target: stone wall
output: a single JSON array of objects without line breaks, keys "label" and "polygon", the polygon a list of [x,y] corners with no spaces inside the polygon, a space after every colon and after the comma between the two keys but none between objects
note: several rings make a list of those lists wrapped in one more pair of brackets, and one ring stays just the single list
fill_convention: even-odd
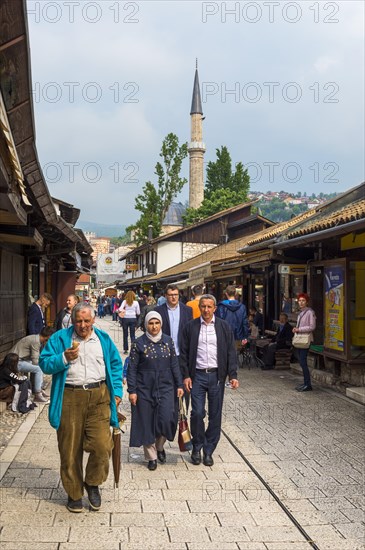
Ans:
[{"label": "stone wall", "polygon": [[[202,243],[183,243],[183,255],[182,262],[183,262],[198,255],[208,251],[217,246],[216,244]],[[202,263],[204,263],[203,260]]]}]

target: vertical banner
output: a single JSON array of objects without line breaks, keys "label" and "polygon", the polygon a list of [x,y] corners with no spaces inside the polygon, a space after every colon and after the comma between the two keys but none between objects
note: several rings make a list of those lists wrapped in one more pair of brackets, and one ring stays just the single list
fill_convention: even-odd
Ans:
[{"label": "vertical banner", "polygon": [[340,266],[334,266],[332,267],[325,267],[324,271],[325,285],[325,343],[324,341],[325,348],[342,352],[344,351],[344,267]]}]

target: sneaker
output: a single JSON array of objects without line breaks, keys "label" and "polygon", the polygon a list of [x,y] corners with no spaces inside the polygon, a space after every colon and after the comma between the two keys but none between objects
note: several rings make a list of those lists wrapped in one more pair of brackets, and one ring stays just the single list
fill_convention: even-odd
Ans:
[{"label": "sneaker", "polygon": [[42,392],[43,397],[49,398],[51,396],[48,394],[42,389],[41,394]]},{"label": "sneaker", "polygon": [[98,486],[92,486],[88,485],[85,481],[84,485],[88,495],[90,507],[92,510],[97,511],[100,509],[101,505],[101,497],[100,493],[99,488]]},{"label": "sneaker", "polygon": [[34,401],[36,402],[45,403],[49,403],[49,399],[43,396],[42,392],[39,392],[35,394]]},{"label": "sneaker", "polygon": [[83,511],[82,499],[74,500],[69,497],[68,496],[68,501],[66,506],[69,511],[74,513],[78,513]]}]

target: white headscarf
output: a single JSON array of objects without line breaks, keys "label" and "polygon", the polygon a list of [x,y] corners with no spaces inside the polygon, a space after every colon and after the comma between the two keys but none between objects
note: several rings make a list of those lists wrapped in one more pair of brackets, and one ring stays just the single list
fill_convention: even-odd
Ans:
[{"label": "white headscarf", "polygon": [[[146,335],[152,342],[156,343],[160,341],[162,336],[162,318],[160,314],[155,311],[151,311],[146,314],[144,323],[146,330]],[[159,332],[156,336],[152,336],[148,331],[148,321],[152,319],[157,319],[159,320],[161,324],[161,328]]]}]

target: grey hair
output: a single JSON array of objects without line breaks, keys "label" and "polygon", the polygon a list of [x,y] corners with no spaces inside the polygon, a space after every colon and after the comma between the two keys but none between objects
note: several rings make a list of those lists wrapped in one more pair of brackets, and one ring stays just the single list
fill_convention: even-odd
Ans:
[{"label": "grey hair", "polygon": [[89,304],[85,302],[81,302],[77,304],[76,304],[72,310],[71,315],[71,319],[74,324],[76,317],[77,313],[84,310],[89,310],[92,318],[95,318],[95,311],[93,307]]},{"label": "grey hair", "polygon": [[217,304],[217,302],[215,296],[211,294],[205,294],[201,296],[199,300],[199,307],[201,304],[202,300],[204,300],[208,299],[213,301],[215,307]]}]

